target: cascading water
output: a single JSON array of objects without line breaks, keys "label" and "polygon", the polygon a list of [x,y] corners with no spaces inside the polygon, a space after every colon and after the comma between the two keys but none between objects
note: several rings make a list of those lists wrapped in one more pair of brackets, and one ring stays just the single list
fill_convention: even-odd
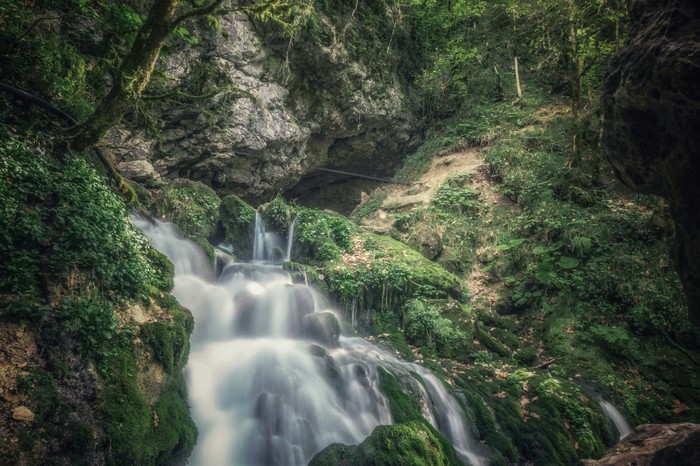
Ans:
[{"label": "cascading water", "polygon": [[632,428],[626,419],[614,405],[605,400],[599,399],[598,402],[609,420],[618,432],[618,440],[621,440],[632,432]]},{"label": "cascading water", "polygon": [[590,396],[596,401],[597,401],[612,427],[616,430],[618,435],[617,440],[621,440],[632,432],[632,428],[627,420],[619,410],[611,403],[605,400],[597,389],[582,380],[577,380],[576,383]]},{"label": "cascading water", "polygon": [[388,401],[379,388],[378,366],[399,376],[413,379],[421,394],[425,417],[451,441],[463,461],[475,465],[486,464],[486,460],[476,452],[467,431],[463,412],[456,401],[433,374],[421,366],[401,361],[363,339],[339,337],[339,326],[333,311],[328,310],[324,299],[309,287],[292,284],[289,274],[279,266],[268,263],[290,253],[291,237],[284,252],[279,236],[266,231],[261,217],[256,220],[253,264],[233,263],[220,253],[213,275],[202,251],[193,243],[183,238],[172,224],[134,216],[133,221],[150,239],[154,247],[168,256],[175,265],[174,297],[194,314],[195,325],[186,375],[192,413],[199,430],[199,439],[189,463],[195,465],[306,465],[313,455],[331,443],[358,444],[378,425],[392,423]]}]

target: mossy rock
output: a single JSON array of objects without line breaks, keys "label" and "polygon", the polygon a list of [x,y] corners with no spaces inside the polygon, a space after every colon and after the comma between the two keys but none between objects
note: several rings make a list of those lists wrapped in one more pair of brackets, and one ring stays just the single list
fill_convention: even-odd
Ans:
[{"label": "mossy rock", "polygon": [[342,253],[351,251],[353,247],[352,239],[355,235],[355,225],[343,216],[330,212],[304,208],[298,208],[296,227],[293,243],[292,257],[295,261],[319,265],[323,265],[339,259]]},{"label": "mossy rock", "polygon": [[296,214],[296,209],[288,204],[281,196],[277,196],[271,201],[260,206],[259,206],[258,210],[263,217],[266,225],[268,229],[282,235],[287,234],[290,226]]},{"label": "mossy rock", "polygon": [[253,250],[254,233],[256,213],[255,209],[237,196],[233,195],[229,195],[223,199],[219,208],[219,218],[224,230],[226,241],[230,242],[233,248],[234,253],[240,260],[252,260]]},{"label": "mossy rock", "polygon": [[354,324],[373,332],[374,314],[393,313],[401,322],[400,313],[402,307],[408,300],[416,298],[439,299],[451,298],[463,302],[468,300],[468,292],[458,277],[439,266],[404,244],[385,236],[364,233],[354,238],[355,248],[340,261],[331,261],[325,266],[326,279],[332,294],[346,310],[347,318],[354,315]]},{"label": "mossy rock", "polygon": [[150,246],[147,251],[147,258],[155,273],[154,284],[160,291],[169,292],[171,291],[174,285],[174,265],[166,256],[154,248]]},{"label": "mossy rock", "polygon": [[167,311],[171,319],[142,324],[140,331],[141,339],[151,348],[155,361],[162,365],[165,370],[169,374],[184,367],[189,354],[189,339],[194,327],[194,319],[188,310],[174,303]]},{"label": "mossy rock", "polygon": [[332,444],[314,456],[309,464],[311,466],[346,466],[364,465],[387,466],[399,465],[414,466],[433,466],[462,465],[453,451],[445,451],[444,445],[439,438],[440,434],[423,422],[413,421],[409,423],[384,426],[379,426],[358,446],[348,446],[340,444]]},{"label": "mossy rock", "polygon": [[190,416],[184,379],[181,368],[171,374],[166,385],[153,405],[149,404],[139,389],[135,378],[136,366],[133,348],[126,347],[109,359],[110,371],[105,380],[105,386],[102,391],[99,410],[109,444],[104,446],[107,456],[107,465],[139,464],[175,464],[184,462],[189,455],[196,441],[197,434],[196,427]]},{"label": "mossy rock", "polygon": [[443,244],[441,236],[435,228],[425,224],[419,224],[411,233],[409,236],[408,244],[422,254],[427,260],[434,260],[439,256],[443,249]]},{"label": "mossy rock", "polygon": [[155,199],[151,206],[153,213],[174,222],[187,237],[210,237],[215,231],[217,222],[219,218],[219,209],[221,201],[217,194],[209,187],[200,182],[183,179],[177,179],[164,185],[160,193]]}]

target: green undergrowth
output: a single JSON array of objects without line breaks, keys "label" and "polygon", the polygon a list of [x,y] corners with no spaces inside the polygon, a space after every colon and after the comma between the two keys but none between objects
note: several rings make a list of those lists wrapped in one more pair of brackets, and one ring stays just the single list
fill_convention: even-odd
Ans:
[{"label": "green undergrowth", "polygon": [[[62,162],[57,161],[38,139],[21,138],[3,126],[0,147],[0,274],[0,318],[27,329],[36,341],[36,357],[27,368],[25,380],[18,385],[39,421],[18,434],[23,440],[11,452],[28,464],[46,464],[50,459],[79,465],[81,456],[85,461],[112,464],[159,464],[188,455],[197,433],[189,415],[182,373],[187,357],[192,318],[189,312],[179,307],[168,293],[173,285],[173,266],[163,255],[151,248],[146,238],[131,225],[127,208],[121,198],[80,154],[66,154]],[[137,362],[145,359],[162,366],[166,375],[162,385],[155,384],[148,400],[139,383],[139,374],[148,368]],[[147,324],[139,325],[133,313],[147,315]]]},{"label": "green undergrowth", "polygon": [[346,255],[342,260],[327,264],[324,268],[329,289],[345,311],[347,320],[357,327],[368,331],[395,328],[403,325],[403,314],[401,310],[404,303],[413,298],[468,300],[468,293],[458,278],[438,265],[431,262],[412,249],[389,237],[362,232],[357,238],[357,243],[351,254]]},{"label": "green undergrowth", "polygon": [[668,254],[670,227],[664,203],[655,198],[631,194],[612,181],[595,151],[581,148],[578,156],[574,154],[568,134],[571,130],[568,116],[557,116],[540,126],[498,141],[485,155],[485,161],[498,190],[515,204],[519,210],[511,210],[507,221],[496,219],[494,223],[498,228],[483,268],[490,280],[501,281],[506,286],[499,312],[530,317],[534,339],[542,341],[543,347],[557,361],[552,370],[560,374],[579,375],[599,386],[606,396],[619,404],[633,423],[699,419],[698,400],[681,387],[700,387],[700,378],[681,374],[684,370],[695,375],[699,353],[688,337],[698,332],[689,325],[682,289]]},{"label": "green undergrowth", "polygon": [[[592,384],[608,401],[614,402],[633,425],[652,422],[699,421],[698,332],[688,323],[683,293],[667,251],[671,230],[666,207],[659,199],[631,194],[614,181],[596,149],[598,131],[594,110],[583,115],[578,129],[579,151],[573,151],[571,117],[560,103],[537,95],[516,105],[504,102],[491,106],[473,106],[443,125],[441,134],[483,147],[484,166],[481,173],[455,174],[439,186],[428,206],[408,211],[389,211],[395,220],[391,235],[409,245],[428,230],[440,236],[442,249],[434,261],[463,279],[478,280],[475,298],[448,306],[421,296],[404,304],[400,314],[383,322],[383,313],[375,313],[368,326],[376,333],[387,332],[382,341],[391,346],[413,345],[413,356],[464,390],[467,411],[478,428],[477,438],[493,448],[493,464],[509,464],[525,460],[538,464],[571,464],[579,459],[599,457],[615,439],[597,403],[570,381]],[[407,161],[416,178],[426,169],[439,149]]]}]

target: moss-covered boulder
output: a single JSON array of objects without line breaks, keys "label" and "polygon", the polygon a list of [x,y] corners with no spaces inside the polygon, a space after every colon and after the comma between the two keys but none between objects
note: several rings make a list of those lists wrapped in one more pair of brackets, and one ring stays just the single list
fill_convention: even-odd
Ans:
[{"label": "moss-covered boulder", "polygon": [[207,238],[214,234],[219,216],[220,199],[212,189],[200,182],[183,179],[177,179],[164,185],[151,206],[154,213],[175,223],[186,236],[193,237],[197,236]]},{"label": "moss-covered boulder", "polygon": [[290,226],[296,214],[296,209],[285,201],[281,196],[277,196],[271,201],[260,206],[259,206],[258,210],[263,217],[266,225],[268,229],[282,235],[287,234]]},{"label": "moss-covered boulder", "polygon": [[346,218],[335,213],[305,208],[298,208],[296,230],[293,244],[292,257],[295,261],[320,265],[339,259],[341,255],[353,249],[353,238],[355,234],[355,225]]},{"label": "moss-covered boulder", "polygon": [[458,277],[436,264],[428,260],[419,253],[404,244],[389,237],[363,232],[353,238],[350,252],[343,254],[339,260],[328,262],[324,269],[329,289],[346,311],[346,317],[352,324],[368,330],[377,330],[402,325],[401,307],[409,300],[415,298],[432,299],[454,299],[467,302],[469,294]]},{"label": "moss-covered boulder", "polygon": [[460,465],[453,452],[445,452],[436,432],[430,429],[424,423],[413,421],[408,423],[384,426],[378,426],[369,437],[358,446],[348,446],[340,444],[333,444],[327,447],[312,458],[310,466],[346,466],[364,465],[387,466],[399,465],[414,466],[435,466]]},{"label": "moss-covered boulder", "polygon": [[223,199],[219,208],[219,218],[225,234],[225,240],[231,243],[235,255],[242,260],[248,260],[252,258],[253,250],[253,237],[254,233],[256,212],[254,208],[238,197],[234,195],[229,195]]},{"label": "moss-covered boulder", "polygon": [[309,464],[314,466],[339,465],[461,465],[454,448],[444,436],[430,425],[420,414],[420,407],[415,398],[405,392],[395,376],[379,367],[380,386],[388,399],[393,419],[399,424],[388,426],[378,426],[372,434],[359,445],[353,446],[334,444],[327,447],[316,455]]}]

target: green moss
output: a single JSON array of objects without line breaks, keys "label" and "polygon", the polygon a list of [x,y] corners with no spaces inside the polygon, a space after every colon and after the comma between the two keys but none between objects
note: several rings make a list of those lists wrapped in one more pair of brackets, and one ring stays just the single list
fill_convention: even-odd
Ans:
[{"label": "green moss", "polygon": [[162,191],[155,199],[151,207],[156,215],[163,217],[175,223],[187,237],[209,237],[214,233],[219,216],[219,208],[221,201],[214,191],[209,187],[200,182],[183,179],[178,179],[163,186]]},{"label": "green moss", "polygon": [[286,234],[293,219],[296,214],[295,208],[288,204],[282,196],[276,196],[273,200],[260,206],[258,210],[263,217],[266,225],[270,230],[280,234]]},{"label": "green moss", "polygon": [[205,238],[200,236],[196,236],[188,238],[195,243],[203,250],[207,257],[212,267],[216,260],[216,255],[214,246]]},{"label": "green moss", "polygon": [[515,359],[521,364],[524,365],[532,365],[535,361],[537,357],[537,349],[533,347],[530,347],[519,350],[515,355]]},{"label": "green moss", "polygon": [[423,422],[414,421],[406,423],[387,426],[378,426],[369,437],[359,445],[350,447],[338,444],[331,445],[314,456],[309,464],[313,466],[361,465],[390,466],[399,464],[409,466],[432,466],[461,465],[452,447],[446,450],[440,434]]},{"label": "green moss", "polygon": [[353,247],[352,239],[355,231],[354,225],[347,219],[339,215],[306,208],[298,208],[297,220],[293,252],[293,258],[298,261],[315,263],[320,265],[338,259],[342,253],[351,251]]},{"label": "green moss", "polygon": [[161,291],[168,292],[174,287],[174,265],[168,258],[153,247],[149,247],[147,250],[147,258],[155,273],[153,284]]},{"label": "green moss", "polygon": [[134,355],[134,349],[127,347],[110,359],[110,371],[106,376],[99,410],[109,444],[104,446],[107,452],[107,464],[114,465],[133,464],[137,465],[162,464],[187,457],[194,445],[196,437],[196,427],[190,418],[183,376],[180,368],[172,373],[154,406],[149,405],[138,388],[135,375],[137,370]]},{"label": "green moss", "polygon": [[194,321],[190,312],[178,306],[168,309],[169,319],[145,324],[141,326],[140,331],[141,338],[151,349],[155,360],[163,366],[167,373],[171,374],[185,365],[189,352],[189,337],[194,327]]},{"label": "green moss", "polygon": [[235,195],[229,195],[222,200],[219,211],[220,221],[223,227],[227,240],[232,244],[234,252],[239,259],[248,260],[252,258],[253,250],[253,240],[256,211],[248,204]]},{"label": "green moss", "polygon": [[497,354],[501,357],[508,357],[511,355],[511,351],[509,350],[501,343],[490,334],[490,333],[483,329],[481,325],[476,325],[475,328],[474,337],[478,339],[481,344],[491,351]]},{"label": "green moss", "polygon": [[81,457],[88,451],[94,448],[94,434],[92,428],[86,423],[78,421],[69,421],[66,426],[62,434],[62,443],[67,453],[77,459]]},{"label": "green moss", "polygon": [[363,250],[356,249],[352,254],[362,256],[357,260],[349,259],[347,264],[337,261],[328,262],[324,269],[331,292],[345,309],[347,319],[365,329],[372,330],[374,321],[390,321],[395,318],[400,324],[403,320],[401,309],[405,302],[414,298],[451,298],[459,300],[466,300],[468,295],[465,288],[457,277],[405,245],[388,237],[363,233],[359,237]]}]

